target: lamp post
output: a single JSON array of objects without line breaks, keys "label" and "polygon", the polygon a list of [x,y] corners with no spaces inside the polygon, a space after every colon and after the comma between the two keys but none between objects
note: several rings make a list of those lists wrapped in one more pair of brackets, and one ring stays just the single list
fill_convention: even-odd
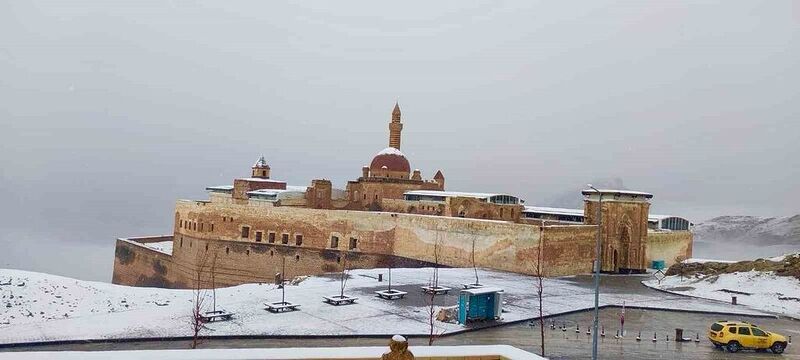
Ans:
[{"label": "lamp post", "polygon": [[601,257],[601,224],[602,192],[590,184],[586,184],[590,188],[598,193],[597,220],[596,251],[596,256],[594,264],[594,314],[592,340],[592,360],[596,360],[598,357],[598,334],[599,312],[599,293],[600,279]]}]

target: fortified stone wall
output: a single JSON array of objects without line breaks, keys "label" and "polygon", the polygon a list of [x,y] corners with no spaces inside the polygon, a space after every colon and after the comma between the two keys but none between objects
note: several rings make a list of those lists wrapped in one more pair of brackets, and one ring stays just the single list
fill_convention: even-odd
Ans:
[{"label": "fortified stone wall", "polygon": [[129,239],[117,239],[116,244],[112,283],[134,286],[147,287],[178,288],[185,288],[191,286],[182,276],[183,272],[179,265],[173,262],[172,256],[146,247],[136,242],[153,242],[171,240],[171,237],[160,237]]},{"label": "fortified stone wall", "polygon": [[653,260],[665,260],[667,268],[680,260],[691,258],[692,252],[693,234],[689,231],[657,231],[655,232],[649,232],[647,239],[647,265],[650,266]]},{"label": "fortified stone wall", "polygon": [[[173,255],[168,255],[122,240],[118,241],[114,283],[143,286],[188,287],[193,283],[201,264],[215,264],[216,286],[227,286],[250,282],[273,282],[284,258],[286,262],[286,277],[341,271],[345,255],[349,268],[400,267],[432,266],[436,262],[444,266],[472,267],[473,248],[476,266],[534,275],[541,245],[544,276],[555,276],[587,273],[591,271],[597,227],[593,225],[537,226],[501,221],[407,214],[265,206],[224,202],[184,201],[176,203]],[[668,262],[680,255],[691,254],[691,233],[672,232],[668,233],[652,233],[653,238],[648,238],[648,265],[651,258],[665,258]]]},{"label": "fortified stone wall", "polygon": [[[347,211],[329,211],[313,209],[274,207],[257,207],[227,203],[206,203],[190,201],[179,201],[176,207],[176,223],[192,223],[189,227],[176,227],[176,239],[182,236],[200,240],[224,240],[236,243],[262,243],[295,249],[313,249],[350,250],[351,242],[356,245],[353,251],[365,254],[390,255],[427,262],[436,262],[434,248],[438,248],[439,262],[448,266],[471,266],[472,249],[475,244],[477,266],[530,274],[532,257],[539,244],[542,230],[536,226],[499,221],[377,212]],[[555,230],[553,248],[565,253],[574,260],[574,256],[584,256],[590,263],[592,255],[578,250],[592,248],[594,226],[575,225]],[[547,266],[550,275],[563,275],[583,272],[585,265],[574,267],[568,261]],[[243,237],[242,226],[248,226],[247,238]],[[545,252],[545,262],[556,260]],[[334,237],[338,240],[335,248],[331,242]],[[196,227],[195,223],[214,224]],[[298,237],[303,242],[297,246]],[[180,243],[174,247],[180,249]]]}]

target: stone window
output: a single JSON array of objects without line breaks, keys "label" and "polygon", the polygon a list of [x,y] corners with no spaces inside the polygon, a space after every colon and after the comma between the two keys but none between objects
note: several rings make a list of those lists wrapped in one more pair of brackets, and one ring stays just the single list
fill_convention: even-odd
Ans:
[{"label": "stone window", "polygon": [[303,242],[303,235],[299,234],[295,234],[295,245],[297,246],[301,246]]},{"label": "stone window", "polygon": [[352,250],[357,248],[357,245],[358,241],[356,238],[352,237],[349,240],[349,249]]},{"label": "stone window", "polygon": [[182,228],[183,228],[183,220],[180,220],[180,224],[179,227]]},{"label": "stone window", "polygon": [[226,254],[229,254],[230,250],[230,248],[228,247],[226,247]]},{"label": "stone window", "polygon": [[249,226],[242,226],[241,231],[241,237],[247,239],[245,238],[249,238],[250,230]]},{"label": "stone window", "polygon": [[210,231],[213,232],[214,230],[214,225],[212,222],[210,225]]},{"label": "stone window", "polygon": [[285,233],[283,234],[282,235],[282,244],[287,245],[289,241],[289,234]]},{"label": "stone window", "polygon": [[261,231],[256,231],[255,236],[255,241],[257,242],[261,242],[262,240],[262,235],[263,235]]},{"label": "stone window", "polygon": [[275,241],[275,235],[277,235],[273,232],[269,232],[268,235],[268,242],[270,243],[274,243]]},{"label": "stone window", "polygon": [[203,231],[204,227],[204,225],[201,221],[200,226],[200,231]]},{"label": "stone window", "polygon": [[195,221],[193,224],[193,230],[195,230],[196,232],[197,228],[197,224]]},{"label": "stone window", "polygon": [[331,248],[338,248],[339,244],[338,245],[339,239],[337,236],[331,236],[331,240],[330,245]]}]

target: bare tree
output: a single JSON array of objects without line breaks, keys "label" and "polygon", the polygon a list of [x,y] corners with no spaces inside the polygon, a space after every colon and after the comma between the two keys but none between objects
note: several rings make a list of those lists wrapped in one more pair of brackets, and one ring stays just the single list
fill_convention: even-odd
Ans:
[{"label": "bare tree", "polygon": [[472,240],[472,244],[471,259],[475,277],[475,284],[473,285],[480,285],[478,273],[476,265],[475,256],[475,252],[476,240],[474,235],[473,234]]},{"label": "bare tree", "polygon": [[346,285],[348,278],[347,257],[347,252],[345,252],[342,257],[342,269],[340,281],[340,298],[344,298],[344,293],[346,286]]},{"label": "bare tree", "polygon": [[542,261],[543,259],[542,252],[544,237],[544,224],[540,229],[540,240],[537,249],[537,257],[534,274],[536,281],[536,287],[538,299],[539,324],[541,345],[540,354],[543,358],[545,355],[545,333],[544,329],[543,306],[543,274]]},{"label": "bare tree", "polygon": [[200,333],[204,328],[203,313],[204,305],[208,292],[207,288],[203,283],[203,275],[206,271],[208,259],[208,255],[207,252],[197,258],[197,266],[195,270],[194,278],[192,304],[192,311],[190,323],[192,331],[192,339],[191,348],[195,350],[200,342]]},{"label": "bare tree", "polygon": [[[435,300],[437,292],[435,289],[432,291],[430,291],[429,304],[429,339],[428,344],[430,347],[438,336],[436,332],[435,323],[436,318],[435,307]],[[434,272],[432,282],[434,288],[438,288],[438,275],[439,255],[439,251],[438,232],[437,237],[433,252],[434,258]]]}]

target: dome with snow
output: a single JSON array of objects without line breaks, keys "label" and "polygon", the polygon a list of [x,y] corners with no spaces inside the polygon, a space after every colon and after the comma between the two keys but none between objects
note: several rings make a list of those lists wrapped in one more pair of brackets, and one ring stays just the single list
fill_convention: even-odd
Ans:
[{"label": "dome with snow", "polygon": [[410,173],[410,166],[409,162],[403,153],[399,150],[392,147],[388,147],[379,152],[373,159],[370,165],[370,170],[373,171],[387,170],[395,172],[399,172]]}]

